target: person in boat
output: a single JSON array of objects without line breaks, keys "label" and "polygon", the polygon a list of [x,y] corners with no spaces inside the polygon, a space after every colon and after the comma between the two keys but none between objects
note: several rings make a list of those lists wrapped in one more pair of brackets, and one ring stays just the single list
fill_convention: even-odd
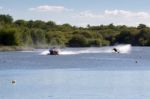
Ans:
[{"label": "person in boat", "polygon": [[58,50],[54,47],[49,50],[49,55],[59,55],[59,54]]},{"label": "person in boat", "polygon": [[120,52],[116,49],[118,48],[113,48],[113,52],[114,50],[117,54],[118,53]]}]

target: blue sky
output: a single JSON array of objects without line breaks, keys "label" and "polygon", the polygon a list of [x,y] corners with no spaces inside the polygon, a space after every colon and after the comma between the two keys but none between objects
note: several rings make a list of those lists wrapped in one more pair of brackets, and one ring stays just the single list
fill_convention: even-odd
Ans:
[{"label": "blue sky", "polygon": [[0,14],[8,14],[12,16],[15,20],[19,19],[32,20],[41,20],[46,21],[50,20],[54,21],[58,24],[61,24],[68,23],[72,25],[81,26],[86,26],[87,24],[94,25],[108,24],[112,23],[116,25],[123,25],[136,26],[141,23],[145,24],[150,26],[150,8],[149,3],[150,5],[150,0],[0,0]]}]

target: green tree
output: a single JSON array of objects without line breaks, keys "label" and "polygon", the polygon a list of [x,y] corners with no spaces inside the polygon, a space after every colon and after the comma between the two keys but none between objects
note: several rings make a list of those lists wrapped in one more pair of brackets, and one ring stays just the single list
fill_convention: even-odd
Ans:
[{"label": "green tree", "polygon": [[138,35],[137,36],[138,41],[139,45],[143,46],[147,46],[150,45],[150,29],[144,29],[140,30]]},{"label": "green tree", "polygon": [[147,27],[145,24],[139,24],[139,26],[137,26],[137,29],[143,29]]},{"label": "green tree", "polygon": [[70,45],[68,46],[75,47],[84,47],[88,46],[88,40],[86,39],[87,38],[82,35],[77,34],[73,36],[70,40],[68,44]]},{"label": "green tree", "polygon": [[43,30],[39,29],[32,29],[30,33],[31,33],[31,37],[34,45],[35,44],[36,45],[45,43],[45,34]]},{"label": "green tree", "polygon": [[46,37],[48,44],[50,44],[52,46],[65,46],[68,40],[67,37],[66,37],[64,32],[58,31],[49,31],[48,33],[47,31]]},{"label": "green tree", "polygon": [[8,29],[10,30],[0,30],[0,45],[8,45],[6,46],[10,45],[8,46],[16,45],[20,45],[21,43],[20,44],[20,39],[18,34],[16,30],[12,29]]},{"label": "green tree", "polygon": [[2,24],[6,23],[4,24],[11,24],[13,22],[13,18],[9,15],[0,15],[0,23]]},{"label": "green tree", "polygon": [[19,27],[21,26],[26,27],[27,23],[26,21],[22,20],[17,20],[13,23]]},{"label": "green tree", "polygon": [[135,39],[131,32],[127,30],[123,31],[121,31],[121,32],[116,38],[116,42],[119,43],[128,44],[133,43],[134,39]]}]

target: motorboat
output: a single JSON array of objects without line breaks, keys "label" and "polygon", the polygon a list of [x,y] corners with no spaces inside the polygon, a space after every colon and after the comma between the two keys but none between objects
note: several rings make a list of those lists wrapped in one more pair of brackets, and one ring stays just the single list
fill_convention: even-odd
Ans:
[{"label": "motorboat", "polygon": [[54,47],[50,49],[49,50],[48,56],[49,55],[59,55],[59,50]]}]

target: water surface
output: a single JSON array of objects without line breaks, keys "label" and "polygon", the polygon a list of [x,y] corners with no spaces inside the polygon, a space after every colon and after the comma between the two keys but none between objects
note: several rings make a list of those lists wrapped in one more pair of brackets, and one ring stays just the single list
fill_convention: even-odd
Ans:
[{"label": "water surface", "polygon": [[[56,56],[50,56],[41,54],[46,50],[38,50],[30,52],[0,52],[0,99],[149,99],[150,97],[150,70],[150,58],[149,47],[132,47],[132,50],[130,52],[118,54],[110,51],[110,47],[106,48],[92,48],[79,49],[81,48],[75,49],[63,49],[64,55]],[[12,80],[16,80],[16,84],[11,83]]]}]

